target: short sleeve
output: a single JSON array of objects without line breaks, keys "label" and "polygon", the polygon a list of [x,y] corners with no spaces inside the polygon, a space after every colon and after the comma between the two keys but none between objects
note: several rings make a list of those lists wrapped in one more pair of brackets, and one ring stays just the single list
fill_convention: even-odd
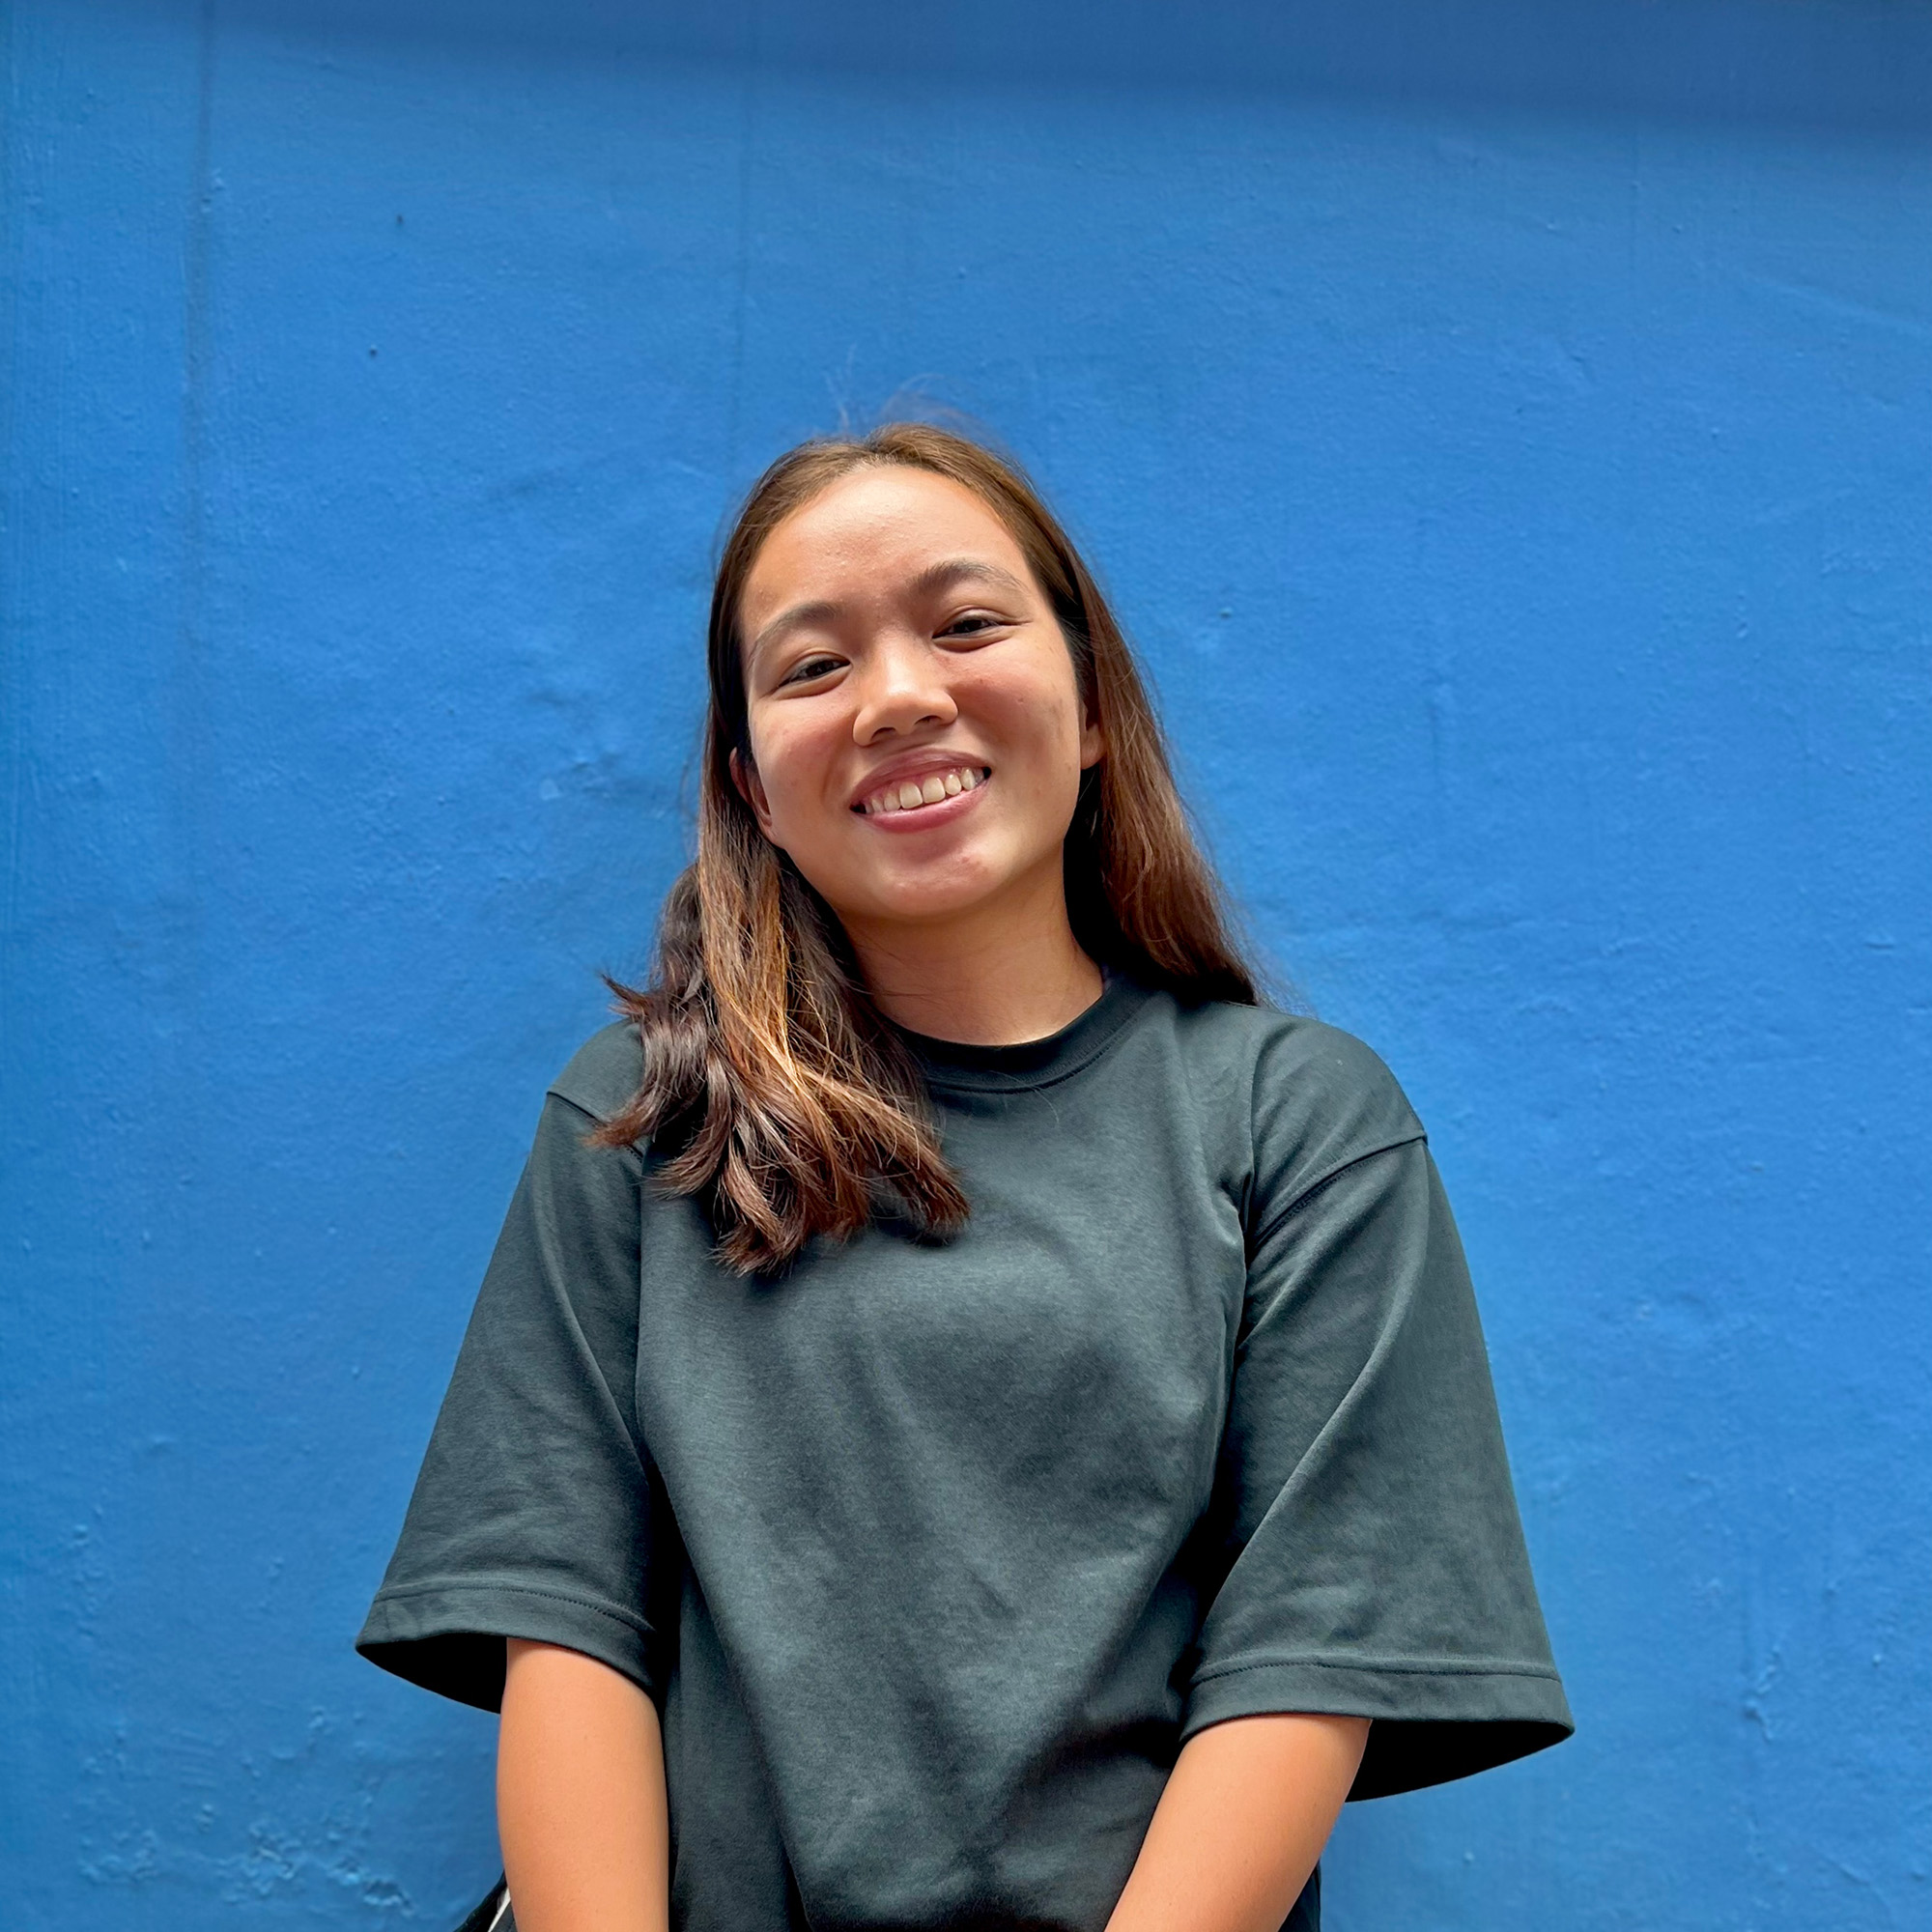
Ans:
[{"label": "short sleeve", "polygon": [[1182,1735],[1233,1717],[1286,1711],[1347,1713],[1375,1719],[1352,1797],[1381,1796],[1467,1775],[1561,1741],[1573,1727],[1536,1598],[1509,1472],[1478,1316],[1460,1240],[1426,1140],[1381,1064],[1352,1040],[1354,1078],[1339,1134],[1294,1124],[1290,1152],[1270,1174],[1264,1151],[1250,1225],[1250,1268],[1213,1516],[1219,1582],[1202,1627]]},{"label": "short sleeve", "polygon": [[597,1116],[553,1089],[487,1269],[389,1566],[355,1645],[372,1662],[428,1689],[488,1710],[500,1706],[506,1635],[556,1643],[599,1658],[661,1698],[665,1674],[653,1601],[653,1549],[674,1532],[636,1420],[640,1161],[635,1151],[586,1145]]}]

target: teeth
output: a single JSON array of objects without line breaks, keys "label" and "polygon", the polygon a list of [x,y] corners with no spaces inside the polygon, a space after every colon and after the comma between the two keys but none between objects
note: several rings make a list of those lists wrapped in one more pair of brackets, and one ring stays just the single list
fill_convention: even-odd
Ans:
[{"label": "teeth", "polygon": [[886,787],[865,799],[863,809],[867,815],[875,815],[912,810],[976,789],[985,781],[979,768],[959,767],[950,771],[931,775],[917,782],[907,781]]}]

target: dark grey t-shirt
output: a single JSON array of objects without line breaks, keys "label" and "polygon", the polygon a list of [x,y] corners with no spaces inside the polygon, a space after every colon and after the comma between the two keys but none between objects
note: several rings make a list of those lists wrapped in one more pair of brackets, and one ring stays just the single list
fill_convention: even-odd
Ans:
[{"label": "dark grey t-shirt", "polygon": [[1181,1741],[1219,1719],[1292,1710],[1375,1719],[1356,1798],[1471,1774],[1557,1741],[1572,1727],[1532,1587],[1464,1260],[1419,1124],[1385,1066],[1359,1041],[1317,1022],[1220,1003],[1193,1009],[1118,980],[1095,1006],[1050,1040],[1003,1049],[918,1041],[972,1220],[946,1244],[879,1225],[847,1244],[817,1243],[784,1279],[746,1282],[716,1265],[702,1210],[651,1186],[651,1155],[585,1147],[582,1136],[636,1088],[640,1048],[624,1026],[593,1036],[551,1090],[360,1650],[386,1668],[473,1705],[497,1706],[508,1634],[587,1651],[642,1684],[662,1705],[674,1839],[673,1921],[688,1932],[960,1927],[1101,1929],[1122,1886]]}]

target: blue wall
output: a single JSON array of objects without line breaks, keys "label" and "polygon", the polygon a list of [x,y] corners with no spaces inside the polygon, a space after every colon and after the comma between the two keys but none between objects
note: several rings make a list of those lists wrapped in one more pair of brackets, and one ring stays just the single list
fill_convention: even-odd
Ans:
[{"label": "blue wall", "polygon": [[785,442],[916,384],[1008,435],[1087,540],[1150,662],[1211,838],[1266,940],[1321,1010],[1379,1046],[1431,1122],[1478,1272],[1530,1539],[1582,1730],[1564,1748],[1462,1787],[1351,1809],[1330,1860],[1337,1931],[1922,1925],[1928,1898],[1927,1321],[1932,994],[1932,14],[1877,0],[893,0],[155,5],[17,0],[6,15],[4,708],[6,1225],[0,1641],[5,1918],[22,1929],[445,1923],[494,1871],[489,1721],[386,1679],[351,1655],[546,1079],[602,1013],[595,966],[636,969],[681,845],[709,551],[733,494]]}]

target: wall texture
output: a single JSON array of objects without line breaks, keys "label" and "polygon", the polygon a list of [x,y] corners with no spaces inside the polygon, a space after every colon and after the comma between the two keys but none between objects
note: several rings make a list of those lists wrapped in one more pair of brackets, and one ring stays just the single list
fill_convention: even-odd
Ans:
[{"label": "wall texture", "polygon": [[1329,1861],[1337,1931],[1913,1926],[1931,1913],[1926,1414],[1932,982],[1932,14],[1881,0],[720,1],[391,0],[14,1],[5,17],[4,656],[5,1513],[0,1537],[0,1894],[22,1930],[448,1923],[494,1871],[489,1722],[382,1677],[351,1654],[546,1079],[602,1014],[594,967],[637,968],[680,849],[708,555],[730,499],[782,444],[914,387],[1004,432],[1065,505],[1143,644],[1210,837],[1266,940],[1320,1010],[1378,1045],[1430,1121],[1478,1272],[1531,1542],[1582,1729],[1564,1748],[1463,1787],[1351,1809]]}]

